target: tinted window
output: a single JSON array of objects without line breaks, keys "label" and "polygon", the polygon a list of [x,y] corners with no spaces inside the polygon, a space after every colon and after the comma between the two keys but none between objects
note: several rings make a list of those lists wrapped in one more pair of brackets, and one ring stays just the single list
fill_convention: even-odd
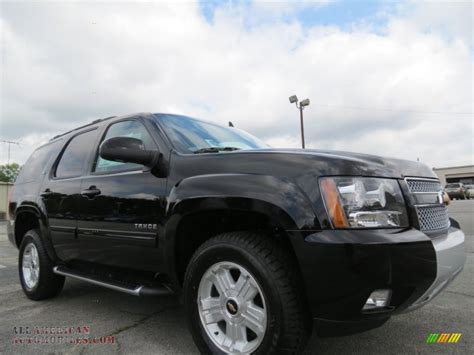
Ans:
[{"label": "tinted window", "polygon": [[80,176],[83,170],[85,162],[92,146],[93,148],[97,135],[97,130],[93,130],[77,135],[71,139],[63,153],[57,166],[55,176],[58,178],[66,178]]},{"label": "tinted window", "polygon": [[[104,141],[110,138],[119,137],[130,137],[139,139],[143,142],[145,149],[150,150],[156,149],[152,139],[145,127],[140,122],[133,120],[126,120],[128,121],[123,121],[112,124],[108,129],[106,134],[103,139]],[[97,153],[94,171],[99,172],[105,172],[121,170],[130,170],[142,168],[144,167],[142,165],[131,163],[125,163],[107,160],[100,157]]]},{"label": "tinted window", "polygon": [[49,167],[52,160],[58,154],[61,144],[60,146],[60,140],[48,144],[41,147],[34,151],[22,168],[19,175],[16,180],[16,183],[23,183],[33,181],[38,177],[46,172]]},{"label": "tinted window", "polygon": [[247,149],[268,148],[268,146],[257,138],[244,131],[234,128],[225,127],[184,116],[170,115],[156,115],[157,119],[176,148],[183,153],[189,153],[208,148],[222,148],[229,147],[241,149]]}]

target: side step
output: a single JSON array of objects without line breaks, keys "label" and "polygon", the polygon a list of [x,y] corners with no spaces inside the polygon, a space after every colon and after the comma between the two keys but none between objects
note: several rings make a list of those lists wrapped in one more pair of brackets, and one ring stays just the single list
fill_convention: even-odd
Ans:
[{"label": "side step", "polygon": [[71,269],[62,265],[53,267],[53,272],[59,275],[65,276],[87,282],[107,288],[136,296],[160,296],[174,294],[171,290],[164,285],[150,286],[135,284],[117,280],[111,280],[99,275],[93,274]]}]

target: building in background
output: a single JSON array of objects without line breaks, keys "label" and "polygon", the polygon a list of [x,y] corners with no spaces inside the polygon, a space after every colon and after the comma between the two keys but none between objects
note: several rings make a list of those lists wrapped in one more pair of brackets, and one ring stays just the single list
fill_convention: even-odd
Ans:
[{"label": "building in background", "polygon": [[11,183],[4,182],[0,182],[0,220],[2,220],[6,219],[6,214],[8,206],[8,199],[9,193],[13,186],[13,184]]},{"label": "building in background", "polygon": [[467,165],[463,166],[440,168],[432,168],[439,178],[442,185],[444,186],[448,183],[459,182],[466,184],[474,184],[474,165]]}]

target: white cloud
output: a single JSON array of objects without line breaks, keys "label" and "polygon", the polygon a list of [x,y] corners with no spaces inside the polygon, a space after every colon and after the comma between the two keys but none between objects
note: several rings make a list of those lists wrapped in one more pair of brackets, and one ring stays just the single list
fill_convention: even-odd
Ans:
[{"label": "white cloud", "polygon": [[[2,4],[2,35],[1,137],[30,141],[21,151],[11,148],[14,159],[23,162],[35,144],[44,138],[100,117],[142,111],[183,113],[225,123],[230,120],[237,126],[262,137],[274,146],[299,146],[299,120],[297,110],[288,103],[288,96],[295,93],[301,98],[310,97],[312,104],[305,110],[306,142],[309,147],[349,150],[414,159],[418,157],[433,166],[473,163],[473,115],[426,114],[421,112],[472,112],[472,46],[448,9],[444,20],[440,9],[433,21],[427,15],[420,20],[417,8],[410,7],[409,15],[391,15],[383,31],[375,33],[368,27],[343,30],[335,26],[304,28],[297,20],[264,22],[258,26],[246,26],[245,14],[234,7],[219,7],[211,24],[205,21],[196,3],[146,3]],[[382,110],[348,109],[352,107],[374,107]],[[2,147],[1,160],[6,160],[6,148]],[[427,30],[431,20],[435,29]],[[265,4],[263,12],[272,6]]]},{"label": "white cloud", "polygon": [[435,1],[419,1],[411,0],[400,7],[404,12],[409,14],[405,17],[409,20],[421,30],[427,32],[433,32],[444,37],[449,40],[461,40],[473,46],[473,15],[474,17],[472,2],[464,0],[464,1],[441,0]]},{"label": "white cloud", "polygon": [[267,15],[276,16],[282,16],[290,14],[294,14],[300,11],[304,10],[308,8],[316,8],[328,5],[337,1],[338,0],[303,0],[295,1],[273,0],[255,0],[250,3],[249,10],[255,14],[269,16]]}]

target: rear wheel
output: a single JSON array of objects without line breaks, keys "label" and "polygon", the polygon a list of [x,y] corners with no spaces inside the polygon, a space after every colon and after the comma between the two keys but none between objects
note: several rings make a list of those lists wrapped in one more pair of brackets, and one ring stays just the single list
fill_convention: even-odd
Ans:
[{"label": "rear wheel", "polygon": [[30,230],[25,235],[20,246],[19,261],[19,275],[22,288],[27,297],[33,300],[40,300],[56,296],[62,289],[64,284],[65,278],[62,276],[54,274],[52,269],[54,265],[47,254],[39,234],[39,230]]},{"label": "rear wheel", "polygon": [[202,353],[208,353],[298,353],[303,349],[311,330],[311,324],[302,297],[302,291],[298,292],[298,272],[294,258],[282,247],[267,237],[252,233],[237,232],[222,234],[206,242],[195,252],[188,266],[184,283],[185,303],[189,324],[195,341]]}]

